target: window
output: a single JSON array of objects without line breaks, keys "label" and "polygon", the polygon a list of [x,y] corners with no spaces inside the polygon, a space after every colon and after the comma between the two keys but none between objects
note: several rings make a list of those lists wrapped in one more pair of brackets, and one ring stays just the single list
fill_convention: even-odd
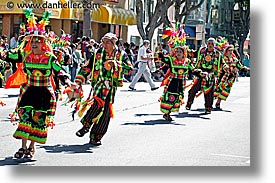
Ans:
[{"label": "window", "polygon": [[134,44],[138,46],[141,44],[141,40],[140,42],[141,38],[138,36],[131,36],[130,38],[130,42],[136,43]]},{"label": "window", "polygon": [[136,10],[135,5],[135,0],[130,0],[129,5],[129,9],[135,12],[135,8]]},{"label": "window", "polygon": [[22,16],[23,15],[14,15],[13,18],[13,32],[11,34],[15,33],[19,34],[20,29],[20,25],[22,21],[23,23]]}]

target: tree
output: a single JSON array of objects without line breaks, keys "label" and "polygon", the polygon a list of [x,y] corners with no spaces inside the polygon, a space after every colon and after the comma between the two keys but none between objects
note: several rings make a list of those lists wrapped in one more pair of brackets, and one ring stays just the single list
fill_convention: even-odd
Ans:
[{"label": "tree", "polygon": [[[181,23],[186,23],[188,15],[190,14],[190,12],[195,10],[201,6],[205,0],[200,0],[200,2],[196,4],[197,3],[191,3],[195,1],[193,0],[157,0],[155,7],[153,8],[152,3],[153,5],[154,0],[136,0],[137,27],[139,32],[143,40],[146,39],[151,40],[153,36],[155,29],[161,25],[162,24],[170,26],[172,24],[168,17],[168,9],[173,5],[175,5],[175,20]],[[148,22],[144,29],[144,26],[143,21],[146,13],[147,16],[148,14]],[[183,21],[180,21],[184,18],[182,17],[185,17]],[[147,7],[146,9],[143,7]]]},{"label": "tree", "polygon": [[[178,22],[185,24],[186,24],[187,21],[191,11],[193,11],[197,9],[203,4],[205,0],[196,1],[192,0],[175,0],[175,21]],[[182,9],[181,11],[179,10]]]},{"label": "tree", "polygon": [[235,39],[239,41],[239,46],[240,44],[239,51],[241,58],[243,58],[243,46],[246,39],[248,35],[250,28],[250,0],[235,0],[234,18],[233,23],[234,33]]},{"label": "tree", "polygon": [[[137,27],[141,37],[144,41],[146,39],[151,41],[153,35],[156,28],[160,26],[168,16],[167,15],[167,11],[169,7],[173,5],[174,1],[172,0],[157,0],[157,3],[155,7],[154,12],[151,5],[154,1],[155,0],[145,0],[146,5],[147,9],[144,9],[144,7],[143,0],[136,0],[136,5],[137,23]],[[149,20],[144,29],[143,25],[143,21],[145,16],[144,14],[145,10]]]}]

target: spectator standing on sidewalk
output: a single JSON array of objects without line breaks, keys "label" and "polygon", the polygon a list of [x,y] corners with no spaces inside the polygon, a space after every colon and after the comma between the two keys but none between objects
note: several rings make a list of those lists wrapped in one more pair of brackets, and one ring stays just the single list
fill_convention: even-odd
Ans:
[{"label": "spectator standing on sidewalk", "polygon": [[10,49],[13,49],[17,47],[18,45],[18,36],[15,32],[14,35],[11,39],[10,42]]},{"label": "spectator standing on sidewalk", "polygon": [[88,41],[89,44],[85,47],[84,51],[83,56],[86,61],[86,62],[90,59],[93,54],[95,50],[94,45],[95,41],[96,40],[92,39]]}]

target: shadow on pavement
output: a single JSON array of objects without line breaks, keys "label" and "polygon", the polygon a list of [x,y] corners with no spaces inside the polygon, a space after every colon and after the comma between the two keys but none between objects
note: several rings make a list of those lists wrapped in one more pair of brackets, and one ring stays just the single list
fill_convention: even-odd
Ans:
[{"label": "shadow on pavement", "polygon": [[[204,111],[204,109],[198,109],[194,110],[190,110],[193,111],[199,111],[203,112],[203,113],[195,114],[189,114],[188,112],[184,112],[176,114],[172,114],[171,116],[173,117],[174,116],[176,118],[189,118],[187,117],[196,118],[209,119],[211,118],[203,117],[204,115],[208,115],[204,113]],[[157,116],[161,115],[162,117],[162,114],[136,114],[134,115],[138,117],[145,116]]]},{"label": "shadow on pavement", "polygon": [[25,158],[20,159],[16,159],[10,156],[11,157],[5,157],[5,159],[1,160],[0,161],[0,166],[16,165],[34,165],[34,163],[30,163],[30,162],[34,162],[37,160]]},{"label": "shadow on pavement", "polygon": [[176,123],[173,121],[167,121],[163,119],[155,119],[157,120],[152,120],[144,121],[144,123],[134,123],[136,122],[130,123],[132,122],[121,124],[124,125],[146,125],[144,126],[149,125],[163,125],[167,124],[172,125],[180,125],[185,126],[185,124],[182,124]]},{"label": "shadow on pavement", "polygon": [[[206,110],[203,108],[199,108],[197,109],[192,109],[189,111],[194,111],[203,112]],[[233,111],[225,110],[221,109],[213,108],[212,111],[220,111],[227,112],[231,112]]]},{"label": "shadow on pavement", "polygon": [[198,118],[210,120],[212,118],[207,117],[203,117],[208,115],[210,114],[205,114],[203,109],[203,113],[191,114],[187,112],[183,112],[178,114],[176,117],[177,118]]},{"label": "shadow on pavement", "polygon": [[122,92],[145,92],[150,90],[133,90],[127,89],[129,90],[119,90]]},{"label": "shadow on pavement", "polygon": [[97,147],[91,144],[87,143],[88,144],[75,145],[71,145],[59,144],[51,146],[43,145],[38,145],[40,149],[41,148],[42,148],[46,150],[46,152],[51,153],[59,153],[63,152],[68,154],[79,153],[93,153],[90,148],[93,147]]},{"label": "shadow on pavement", "polygon": [[212,111],[216,111],[229,112],[231,113],[233,111],[221,109],[213,108]]}]

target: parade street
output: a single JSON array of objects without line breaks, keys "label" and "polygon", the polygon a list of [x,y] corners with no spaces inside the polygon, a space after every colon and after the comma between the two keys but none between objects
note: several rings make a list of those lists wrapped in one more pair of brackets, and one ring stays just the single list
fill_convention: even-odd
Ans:
[{"label": "parade street", "polygon": [[[63,101],[58,101],[55,119],[56,126],[49,130],[46,144],[36,144],[36,152],[32,160],[27,161],[21,160],[14,160],[13,155],[21,145],[21,141],[11,137],[16,129],[10,122],[8,116],[14,109],[18,97],[19,89],[0,89],[0,99],[8,105],[0,108],[0,166],[24,165],[31,166],[250,166],[250,77],[239,77],[239,81],[235,82],[227,101],[222,101],[221,105],[222,111],[213,110],[211,114],[204,114],[204,96],[202,95],[195,99],[194,103],[190,111],[185,110],[185,104],[181,106],[179,113],[172,113],[171,117],[175,120],[170,122],[164,120],[160,111],[160,104],[158,100],[163,91],[163,86],[156,91],[151,91],[148,83],[139,82],[135,87],[138,91],[128,91],[129,83],[124,83],[123,87],[118,89],[114,103],[115,117],[111,121],[108,131],[102,140],[102,146],[94,146],[89,143],[89,132],[83,138],[75,136],[75,132],[81,128],[80,118],[76,115],[76,119],[72,121],[70,105],[66,106],[62,106],[62,102],[67,98],[64,94]],[[84,95],[87,96],[89,92],[90,86],[84,84]],[[189,94],[185,91],[185,103]],[[160,85],[159,81],[156,85]]]}]

